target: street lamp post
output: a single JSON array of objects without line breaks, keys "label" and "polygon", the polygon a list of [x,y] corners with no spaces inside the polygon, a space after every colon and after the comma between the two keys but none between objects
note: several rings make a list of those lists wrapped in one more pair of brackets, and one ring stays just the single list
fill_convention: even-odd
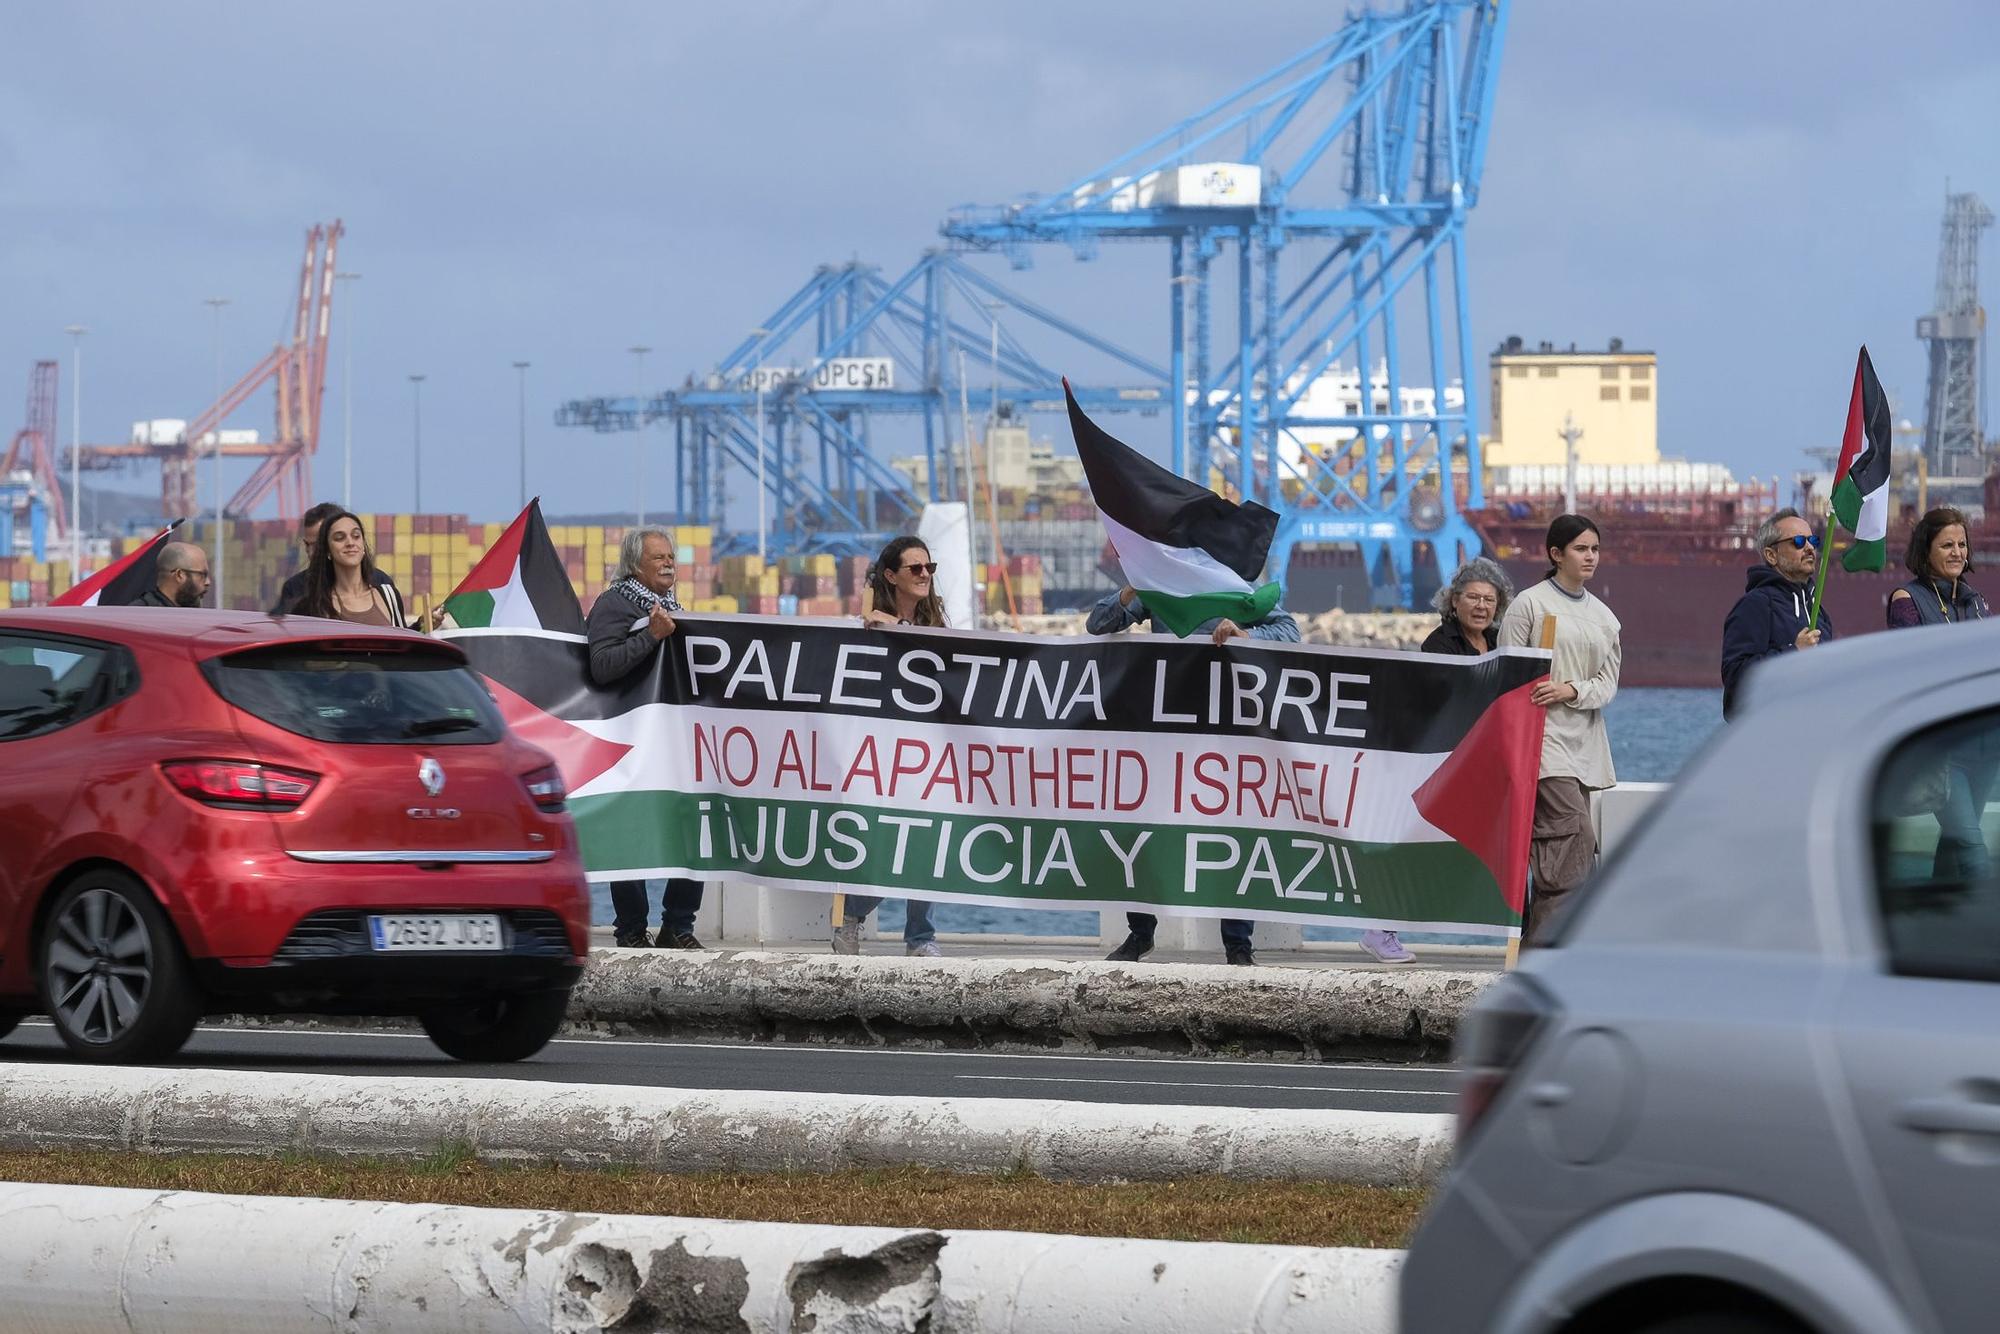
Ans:
[{"label": "street lamp post", "polygon": [[72,396],[72,491],[69,518],[72,553],[71,576],[72,583],[81,579],[82,540],[80,490],[80,397],[81,375],[81,338],[89,331],[84,325],[69,325],[63,331],[71,336],[73,341]]},{"label": "street lamp post", "polygon": [[527,502],[527,446],[525,393],[526,371],[532,364],[528,361],[522,360],[511,363],[517,372],[519,405],[518,412],[519,443],[518,509],[525,509]]},{"label": "street lamp post", "polygon": [[[224,493],[221,432],[222,417],[218,415],[212,427],[215,488],[214,550],[212,563],[214,571],[214,604],[217,609],[225,608],[226,544],[224,537]],[[223,308],[232,302],[229,297],[211,297],[202,299],[212,312],[212,403],[219,404],[221,399],[221,369],[220,324]]]},{"label": "street lamp post", "polygon": [[755,398],[755,426],[757,457],[757,552],[761,563],[767,558],[768,504],[766,453],[763,398],[764,394],[763,365],[766,342],[772,330],[759,325],[748,332],[758,340],[753,375],[753,390]]},{"label": "street lamp post", "polygon": [[421,423],[421,386],[427,376],[420,373],[412,373],[408,377],[413,386],[413,477],[414,485],[413,514],[422,514],[421,485],[421,454],[422,446]]},{"label": "street lamp post", "polygon": [[[352,358],[354,335],[350,314],[343,355],[343,474],[342,505],[345,510],[352,510],[352,389],[353,385]],[[351,284],[361,278],[360,273],[336,272],[336,281]]]},{"label": "street lamp post", "polygon": [[636,468],[637,486],[635,512],[635,526],[644,526],[646,519],[646,451],[644,438],[645,420],[644,361],[651,348],[644,345],[634,345],[628,349],[635,359],[635,382],[638,387],[635,393],[635,410]]}]

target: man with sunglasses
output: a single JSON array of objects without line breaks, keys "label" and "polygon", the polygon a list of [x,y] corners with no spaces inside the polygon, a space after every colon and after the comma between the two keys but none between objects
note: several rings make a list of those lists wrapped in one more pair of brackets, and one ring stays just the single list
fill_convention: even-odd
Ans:
[{"label": "man with sunglasses", "polygon": [[210,587],[210,572],[206,552],[200,547],[186,542],[168,542],[161,547],[156,559],[156,583],[137,598],[132,605],[167,608],[197,608],[202,606]]},{"label": "man with sunglasses", "polygon": [[1730,611],[1724,626],[1721,665],[1724,719],[1733,716],[1738,686],[1746,669],[1753,663],[1783,652],[1806,650],[1835,638],[1829,610],[1820,608],[1817,628],[1809,628],[1814,578],[1819,559],[1818,540],[1807,521],[1792,507],[1778,510],[1759,527],[1756,540],[1763,561],[1747,571],[1746,590]]}]

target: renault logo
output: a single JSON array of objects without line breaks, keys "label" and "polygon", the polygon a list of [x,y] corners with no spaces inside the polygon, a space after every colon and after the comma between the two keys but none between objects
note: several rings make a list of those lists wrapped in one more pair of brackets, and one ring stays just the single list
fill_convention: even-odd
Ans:
[{"label": "renault logo", "polygon": [[446,776],[443,767],[434,757],[423,757],[419,766],[418,775],[419,780],[427,794],[432,797],[439,796],[446,786]]}]

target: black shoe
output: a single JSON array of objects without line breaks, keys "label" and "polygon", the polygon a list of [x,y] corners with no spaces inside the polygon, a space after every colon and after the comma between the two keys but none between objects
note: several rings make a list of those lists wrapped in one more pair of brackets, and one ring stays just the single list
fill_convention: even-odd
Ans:
[{"label": "black shoe", "polygon": [[1106,957],[1107,961],[1137,962],[1154,949],[1153,937],[1134,932],[1128,934],[1124,942]]},{"label": "black shoe", "polygon": [[1238,946],[1233,945],[1226,948],[1226,961],[1228,965],[1256,966],[1256,960],[1252,947],[1246,944]]},{"label": "black shoe", "polygon": [[652,946],[652,941],[644,930],[630,933],[618,933],[614,935],[614,945],[623,948],[646,948]]},{"label": "black shoe", "polygon": [[699,940],[690,932],[681,932],[670,936],[663,932],[658,942],[660,947],[681,950],[699,951],[705,948]]}]

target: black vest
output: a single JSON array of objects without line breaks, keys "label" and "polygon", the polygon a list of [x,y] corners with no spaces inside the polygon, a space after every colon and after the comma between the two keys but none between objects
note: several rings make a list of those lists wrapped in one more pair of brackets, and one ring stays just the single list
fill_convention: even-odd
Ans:
[{"label": "black vest", "polygon": [[1988,613],[1985,598],[1961,579],[1950,583],[1919,577],[1903,585],[1915,604],[1921,625],[1954,623],[1984,619]]}]

